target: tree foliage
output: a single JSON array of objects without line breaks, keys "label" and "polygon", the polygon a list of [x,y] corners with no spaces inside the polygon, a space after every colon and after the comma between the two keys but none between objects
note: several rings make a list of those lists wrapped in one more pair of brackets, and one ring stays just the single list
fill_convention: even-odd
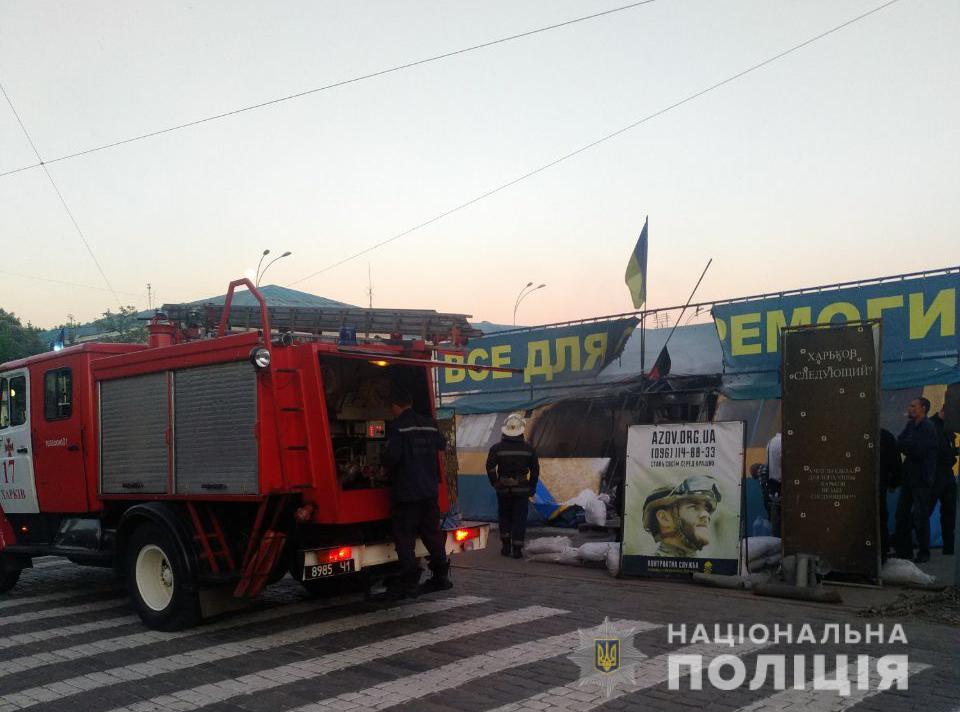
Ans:
[{"label": "tree foliage", "polygon": [[0,363],[27,357],[47,350],[47,346],[41,338],[41,330],[32,326],[29,321],[25,327],[17,316],[0,308]]},{"label": "tree foliage", "polygon": [[112,343],[146,343],[148,339],[145,323],[137,319],[137,309],[133,306],[121,306],[119,313],[113,313],[109,309],[103,313],[103,317],[94,322],[101,335],[97,337],[97,341]]}]

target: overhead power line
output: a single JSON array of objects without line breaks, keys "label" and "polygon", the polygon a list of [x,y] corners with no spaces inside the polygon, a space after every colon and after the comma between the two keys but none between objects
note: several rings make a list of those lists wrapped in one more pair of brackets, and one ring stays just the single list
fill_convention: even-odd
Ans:
[{"label": "overhead power line", "polygon": [[291,282],[286,286],[291,286],[307,280],[344,264],[402,238],[543,172],[557,165],[619,136],[653,119],[682,106],[814,43],[828,36],[860,21],[900,1],[890,0],[889,1],[754,65],[640,119],[499,186],[485,192],[434,217],[382,241],[370,246],[300,279]]},{"label": "overhead power line", "polygon": [[43,161],[39,152],[14,105],[1,82],[0,89],[33,151],[40,162],[47,177],[91,258],[118,305],[122,307],[122,303],[96,257],[76,219],[53,178]]},{"label": "overhead power line", "polygon": [[264,108],[325,91],[457,56],[590,20],[632,9],[655,2],[657,0],[642,0],[630,4],[494,40],[366,74],[312,89],[180,124],[58,157],[44,161],[38,157],[38,163],[0,172],[0,177],[6,176],[50,164],[71,159],[184,129],[251,111]]},{"label": "overhead power line", "polygon": [[[10,276],[30,280],[39,281],[99,291],[103,291],[110,292],[108,288],[95,286],[63,280],[26,274],[0,269],[0,274],[4,274]],[[134,297],[143,297],[147,294],[120,290],[116,293]]]}]

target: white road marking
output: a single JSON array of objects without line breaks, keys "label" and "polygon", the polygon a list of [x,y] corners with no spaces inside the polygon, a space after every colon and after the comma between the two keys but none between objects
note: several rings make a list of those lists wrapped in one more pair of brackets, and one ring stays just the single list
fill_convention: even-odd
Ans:
[{"label": "white road marking", "polygon": [[[195,636],[300,614],[307,614],[330,608],[350,602],[349,597],[337,597],[325,601],[287,605],[278,605],[266,610],[246,614],[240,613],[225,620],[181,631],[169,632],[145,630],[130,634],[8,660],[0,666],[0,678],[46,665],[55,664],[119,650],[127,650],[151,644]],[[10,636],[9,639],[22,638],[28,642],[104,628],[106,624],[121,625],[139,622],[139,616],[126,616],[106,621],[100,621],[16,636]],[[7,639],[0,642],[0,648],[9,647]]]},{"label": "white road marking", "polygon": [[[37,603],[43,603],[67,599],[75,598],[81,595],[110,592],[117,592],[120,590],[119,586],[110,586],[108,587],[93,587],[81,591],[77,589],[49,594],[44,594],[36,596],[27,595],[4,598],[0,599],[0,610],[6,609],[19,606],[30,605]],[[4,619],[0,619],[1,624]]]},{"label": "white road marking", "polygon": [[[406,703],[433,693],[458,687],[474,680],[523,665],[570,654],[580,646],[580,632],[575,630],[563,634],[528,642],[462,659],[422,673],[384,683],[368,688],[297,708],[289,712],[324,712],[332,709],[339,710],[348,709],[352,712],[371,712]],[[637,634],[664,627],[644,621],[613,621],[620,627],[634,628]]]},{"label": "white road marking", "polygon": [[52,686],[40,686],[0,696],[0,712],[9,709],[20,709],[59,699],[64,699],[90,690],[99,689],[135,680],[141,680],[172,672],[245,655],[259,651],[308,640],[330,634],[462,607],[483,603],[490,599],[471,596],[464,596],[428,602],[418,603],[335,619],[307,625],[303,627],[183,652],[138,663],[114,668],[57,682]]},{"label": "white road marking", "polygon": [[8,625],[62,616],[98,611],[127,605],[127,600],[123,598],[112,598],[105,600],[97,601],[90,603],[58,607],[9,615],[0,618],[0,627]]},{"label": "white road marking", "polygon": [[280,666],[233,679],[191,688],[112,710],[110,712],[131,712],[139,710],[172,708],[183,712],[281,686],[289,683],[321,676],[339,670],[428,646],[484,632],[496,630],[569,612],[564,610],[537,606],[489,615],[392,638],[354,648]]},{"label": "white road marking", "polygon": [[[58,567],[66,565],[75,565],[65,558],[52,558],[39,561],[34,560],[33,569],[45,569],[54,567]],[[24,570],[29,572],[29,568]]]},{"label": "white road marking", "polygon": [[[579,679],[513,703],[509,703],[488,712],[541,712],[546,709],[565,709],[574,708],[579,712],[586,712],[615,699],[643,690],[658,686],[669,680],[669,655],[701,655],[709,659],[721,654],[745,655],[767,647],[771,643],[755,643],[746,640],[742,644],[732,647],[724,643],[709,643],[686,646],[661,655],[645,659],[635,667],[635,685],[622,684],[615,687],[610,698],[599,687],[591,685],[580,686]],[[675,693],[681,695],[682,691]]]},{"label": "white road marking", "polygon": [[[0,649],[5,649],[71,635],[93,631],[107,629],[137,622],[140,618],[130,615],[95,621],[68,626],[6,636],[0,639]],[[0,668],[0,678],[8,673]]]},{"label": "white road marking", "polygon": [[[851,683],[849,696],[841,696],[834,690],[812,689],[815,685],[813,680],[806,680],[804,690],[789,689],[778,692],[739,709],[735,712],[754,712],[793,709],[815,710],[817,712],[841,712],[883,691],[876,688],[880,680],[876,670],[876,658],[870,657],[870,667],[869,686],[867,690],[859,689],[857,684],[858,668],[856,655],[847,664],[847,678]],[[910,663],[908,667],[908,677],[928,669],[929,665],[918,663]],[[836,680],[835,673],[823,677],[828,680]]]}]

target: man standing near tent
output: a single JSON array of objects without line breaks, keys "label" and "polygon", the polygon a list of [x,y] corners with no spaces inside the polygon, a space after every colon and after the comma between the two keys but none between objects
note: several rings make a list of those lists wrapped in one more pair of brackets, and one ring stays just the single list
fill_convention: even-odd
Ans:
[{"label": "man standing near tent", "polygon": [[499,526],[502,543],[501,555],[521,558],[525,535],[528,509],[528,498],[534,495],[539,477],[539,462],[535,449],[524,440],[525,423],[522,414],[514,413],[508,416],[501,429],[502,439],[490,448],[486,463],[486,470],[491,483],[497,493]]},{"label": "man standing near tent", "polygon": [[938,444],[938,434],[935,426],[927,417],[930,407],[930,401],[922,397],[912,400],[908,408],[908,423],[897,439],[899,451],[904,456],[903,469],[903,481],[896,513],[896,545],[898,558],[911,559],[913,551],[910,525],[917,530],[918,550],[915,563],[923,563],[930,560],[930,533],[929,520],[935,480]]}]

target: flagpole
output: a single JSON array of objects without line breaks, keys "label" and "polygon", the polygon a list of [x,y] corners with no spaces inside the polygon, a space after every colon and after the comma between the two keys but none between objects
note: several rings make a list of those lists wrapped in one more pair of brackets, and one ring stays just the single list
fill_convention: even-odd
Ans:
[{"label": "flagpole", "polygon": [[681,321],[686,309],[692,301],[695,294],[712,262],[712,258],[710,258],[707,264],[692,291],[688,299],[674,325],[663,347],[665,349],[677,327]]},{"label": "flagpole", "polygon": [[[641,329],[641,374],[645,373],[645,321],[646,313],[645,304],[649,291],[649,285],[647,265],[643,265],[644,272],[643,277],[644,303],[640,306],[645,308],[641,313],[641,319],[640,323]],[[649,241],[648,224],[649,216],[646,214],[644,225],[642,232],[647,231],[649,246]]]},{"label": "flagpole", "polygon": [[640,332],[641,354],[641,374],[645,373],[645,320],[646,312],[645,310],[641,312],[640,319]]}]

